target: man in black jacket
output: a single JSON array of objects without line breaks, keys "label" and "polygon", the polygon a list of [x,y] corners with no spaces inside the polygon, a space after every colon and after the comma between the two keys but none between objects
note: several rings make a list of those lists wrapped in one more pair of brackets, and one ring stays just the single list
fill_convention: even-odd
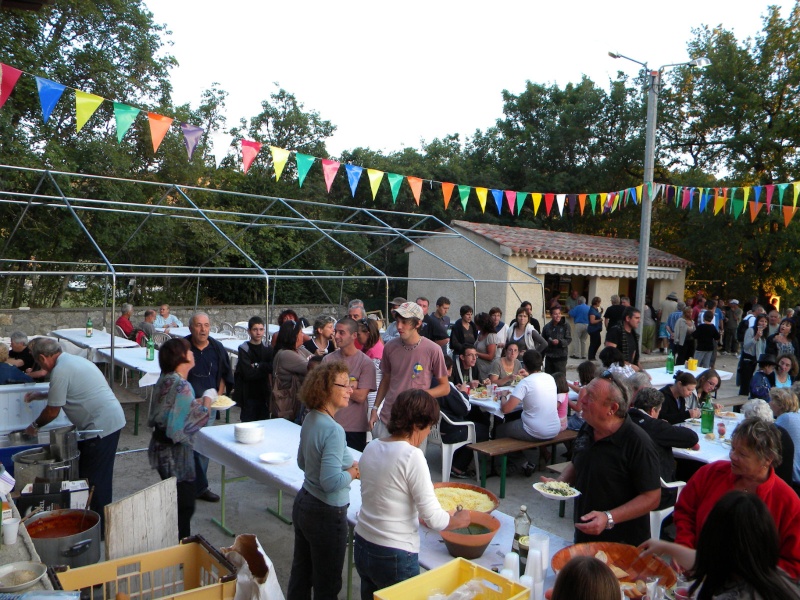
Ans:
[{"label": "man in black jacket", "polygon": [[265,325],[263,319],[257,315],[248,320],[248,331],[250,338],[247,342],[243,342],[238,349],[238,360],[235,372],[234,400],[238,403],[241,409],[241,421],[245,422],[269,419],[269,400],[271,393],[269,378],[272,372],[273,348],[262,343],[265,333]]},{"label": "man in black jacket", "polygon": [[542,332],[542,336],[547,341],[548,345],[544,352],[545,360],[544,372],[551,374],[559,371],[566,374],[566,370],[569,346],[572,340],[570,326],[562,317],[561,309],[557,307],[553,307],[550,311],[551,321],[545,325]]}]

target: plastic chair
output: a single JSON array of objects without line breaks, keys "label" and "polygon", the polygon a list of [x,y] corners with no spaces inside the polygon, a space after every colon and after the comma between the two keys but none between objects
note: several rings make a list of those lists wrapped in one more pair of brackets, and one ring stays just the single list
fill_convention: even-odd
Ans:
[{"label": "plastic chair", "polygon": [[157,349],[158,349],[167,341],[172,338],[170,335],[164,332],[156,331],[153,337],[153,340]]},{"label": "plastic chair", "polygon": [[228,333],[232,335],[234,334],[234,326],[230,323],[226,322],[222,322],[221,325],[221,332],[226,333]]},{"label": "plastic chair", "polygon": [[[440,419],[438,424],[432,427],[427,439],[429,443],[440,446],[442,455],[442,482],[449,482],[453,456],[456,450],[469,444],[476,442],[475,424],[469,421],[461,422],[454,422],[442,412],[440,410]],[[453,426],[465,426],[468,428],[467,439],[463,441],[449,444],[443,442],[440,433],[439,427],[443,420]],[[480,485],[480,479],[477,475],[478,485]]]},{"label": "plastic chair", "polygon": [[114,335],[115,337],[119,337],[124,339],[128,339],[128,337],[125,333],[120,326],[115,324],[114,327]]},{"label": "plastic chair", "polygon": [[[650,511],[650,519],[651,539],[660,539],[662,522],[675,511],[673,506],[658,510]],[[678,481],[667,483],[661,477],[661,487],[667,489],[677,489],[676,502],[686,482]]]},{"label": "plastic chair", "polygon": [[238,326],[240,325],[235,325],[233,331],[236,338],[242,340],[249,340],[249,333],[246,327]]}]

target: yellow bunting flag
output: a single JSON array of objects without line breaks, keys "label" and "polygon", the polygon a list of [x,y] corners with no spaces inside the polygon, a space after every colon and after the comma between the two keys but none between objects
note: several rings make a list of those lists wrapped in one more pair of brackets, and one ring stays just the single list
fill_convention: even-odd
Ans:
[{"label": "yellow bunting flag", "polygon": [[150,112],[148,112],[148,117],[150,126],[152,142],[153,142],[154,153],[156,152],[173,121],[173,119],[165,116]]},{"label": "yellow bunting flag", "polygon": [[794,192],[793,201],[793,206],[796,207],[797,205],[798,193],[800,193],[800,182],[793,182],[792,184]]},{"label": "yellow bunting flag", "polygon": [[275,171],[275,177],[276,181],[279,179],[290,155],[290,151],[280,148],[274,146],[270,146],[270,150],[273,160],[273,164]]},{"label": "yellow bunting flag", "polygon": [[419,178],[409,176],[405,179],[407,179],[416,203],[418,207],[420,203],[420,197],[423,180]]},{"label": "yellow bunting flag", "polygon": [[488,189],[483,187],[476,187],[475,190],[478,197],[482,212],[485,212],[485,209]]},{"label": "yellow bunting flag", "polygon": [[533,210],[535,216],[538,212],[539,208],[541,205],[543,195],[540,193],[532,193],[532,200],[534,209]]},{"label": "yellow bunting flag", "polygon": [[98,108],[104,100],[102,97],[77,90],[75,91],[76,113],[76,130],[79,131]]},{"label": "yellow bunting flag", "polygon": [[455,184],[447,182],[441,182],[444,205],[445,210],[447,210],[450,201],[455,187]]},{"label": "yellow bunting flag", "polygon": [[599,197],[601,211],[600,211],[602,215],[605,211],[607,207],[606,206],[607,199],[609,195],[608,193],[601,193],[598,195]]},{"label": "yellow bunting flag", "polygon": [[369,179],[373,197],[373,200],[375,200],[377,192],[384,175],[383,171],[372,169],[367,169],[368,179]]},{"label": "yellow bunting flag", "polygon": [[727,202],[727,197],[723,194],[716,196],[714,203],[714,215],[716,215],[723,209]]}]

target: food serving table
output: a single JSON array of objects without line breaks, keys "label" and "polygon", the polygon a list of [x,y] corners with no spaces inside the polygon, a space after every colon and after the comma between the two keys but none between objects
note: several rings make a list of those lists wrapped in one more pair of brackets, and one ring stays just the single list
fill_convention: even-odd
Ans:
[{"label": "food serving table", "polygon": [[125,348],[140,347],[137,343],[126,338],[118,337],[102,331],[94,330],[92,337],[86,337],[86,328],[73,328],[69,329],[58,329],[49,333],[57,338],[66,340],[80,348],[87,350],[86,358],[96,363],[95,354],[98,349],[107,349],[112,347],[112,338],[114,348]]},{"label": "food serving table", "polygon": [[[700,419],[692,419],[681,424],[681,426],[690,428],[698,434],[700,450],[680,448],[673,448],[673,455],[677,458],[689,459],[705,463],[709,463],[721,460],[728,460],[731,447],[730,442],[735,427],[744,419],[744,414],[723,412],[727,415],[735,415],[724,417],[716,416],[713,431],[715,440],[707,440],[701,432]],[[717,433],[717,426],[718,422],[724,422],[726,427],[725,441],[721,441]]]},{"label": "food serving table", "polygon": [[[708,369],[706,368],[699,368],[695,370],[690,370],[683,365],[676,365],[674,368],[675,373],[671,374],[666,372],[666,367],[646,369],[646,373],[650,375],[651,379],[651,385],[658,388],[674,383],[675,374],[680,371],[689,373],[696,377]],[[716,370],[720,377],[721,381],[727,381],[731,379],[734,374],[731,372]]]}]

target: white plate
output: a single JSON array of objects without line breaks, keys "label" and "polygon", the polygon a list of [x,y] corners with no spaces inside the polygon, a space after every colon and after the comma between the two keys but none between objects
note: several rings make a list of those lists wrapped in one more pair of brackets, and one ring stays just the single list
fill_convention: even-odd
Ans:
[{"label": "white plate", "polygon": [[544,489],[545,482],[538,482],[534,483],[532,487],[538,492],[544,496],[551,499],[558,500],[564,500],[574,498],[581,494],[577,489],[572,488],[574,493],[567,495],[561,495],[552,493]]},{"label": "white plate", "polygon": [[262,461],[269,464],[278,464],[286,462],[292,459],[291,455],[283,452],[269,452],[260,455],[259,458]]},{"label": "white plate", "polygon": [[232,402],[231,404],[224,406],[214,406],[213,403],[210,407],[211,409],[219,411],[226,411],[236,405],[236,402]]},{"label": "white plate", "polygon": [[43,563],[37,562],[27,562],[16,562],[0,566],[0,583],[13,572],[22,571],[33,571],[36,575],[34,578],[24,583],[15,585],[0,585],[0,592],[16,592],[28,588],[40,580],[46,574],[46,567]]}]

